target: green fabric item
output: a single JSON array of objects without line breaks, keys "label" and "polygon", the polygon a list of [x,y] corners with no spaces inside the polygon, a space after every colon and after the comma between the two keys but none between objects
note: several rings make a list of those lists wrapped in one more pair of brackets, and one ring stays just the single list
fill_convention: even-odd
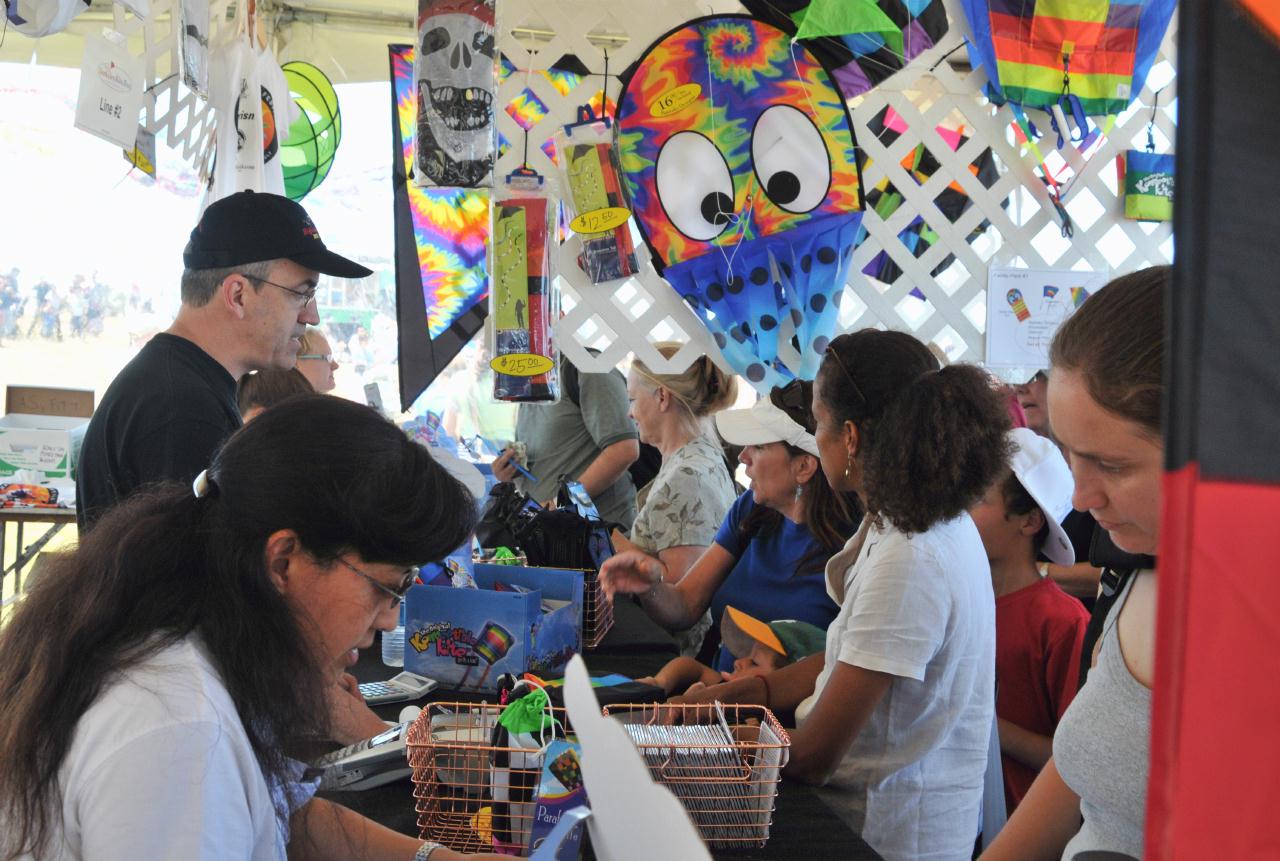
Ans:
[{"label": "green fabric item", "polygon": [[492,564],[513,565],[517,565],[519,561],[514,552],[508,547],[502,546],[495,549],[493,555]]},{"label": "green fabric item", "polygon": [[523,733],[535,733],[554,726],[555,720],[548,710],[549,698],[543,689],[538,688],[520,698],[511,702],[503,711],[497,721],[512,734]]},{"label": "green fabric item", "polygon": [[903,55],[903,38],[901,29],[882,11],[874,0],[812,0],[808,6],[795,37],[800,40],[827,36],[836,37],[861,33],[877,33],[883,36],[888,47],[898,56]]},{"label": "green fabric item", "polygon": [[769,626],[784,647],[789,661],[794,662],[825,649],[826,631],[810,623],[792,620],[771,622]]}]

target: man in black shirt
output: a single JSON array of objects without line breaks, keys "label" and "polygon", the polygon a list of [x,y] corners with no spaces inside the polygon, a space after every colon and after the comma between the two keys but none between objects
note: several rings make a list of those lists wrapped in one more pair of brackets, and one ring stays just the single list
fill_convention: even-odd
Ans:
[{"label": "man in black shirt", "polygon": [[77,493],[79,527],[88,530],[105,509],[147,483],[166,480],[191,481],[207,467],[220,444],[242,424],[236,401],[236,380],[251,370],[294,368],[304,328],[320,322],[314,298],[319,274],[353,277],[367,277],[372,271],[328,250],[302,206],[275,194],[241,192],[210,204],[192,233],[184,252],[180,311],[169,329],[150,340],[108,387],[86,431],[78,466]]}]

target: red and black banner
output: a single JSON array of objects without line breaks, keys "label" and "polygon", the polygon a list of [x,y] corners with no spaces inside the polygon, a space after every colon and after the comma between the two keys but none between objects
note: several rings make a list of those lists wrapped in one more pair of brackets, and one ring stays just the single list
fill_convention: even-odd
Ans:
[{"label": "red and black banner", "polygon": [[1170,314],[1165,493],[1159,557],[1158,637],[1146,843],[1147,859],[1280,859],[1280,510],[1280,97],[1280,42],[1236,2],[1185,0],[1179,4],[1177,179],[1175,220],[1176,256]]}]

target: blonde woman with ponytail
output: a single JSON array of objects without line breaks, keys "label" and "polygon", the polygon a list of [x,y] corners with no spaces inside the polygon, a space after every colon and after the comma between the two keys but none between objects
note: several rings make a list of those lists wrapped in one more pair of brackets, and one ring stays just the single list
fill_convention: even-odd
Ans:
[{"label": "blonde woman with ponytail", "polygon": [[[714,540],[717,530],[735,499],[734,486],[713,426],[713,414],[734,404],[737,394],[736,380],[703,355],[680,374],[655,373],[640,359],[634,360],[626,379],[631,418],[636,422],[641,441],[656,447],[663,457],[658,475],[645,487],[639,489],[636,518],[629,539],[634,548],[659,559],[665,565],[667,582],[677,583]],[[682,638],[682,652],[695,653],[710,623],[704,619]],[[654,345],[664,358],[672,358],[682,345],[675,342],[662,342]]]}]

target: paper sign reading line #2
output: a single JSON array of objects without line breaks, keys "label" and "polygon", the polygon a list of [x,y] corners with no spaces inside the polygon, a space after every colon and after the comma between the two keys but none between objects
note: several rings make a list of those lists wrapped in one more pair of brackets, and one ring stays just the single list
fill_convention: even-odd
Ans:
[{"label": "paper sign reading line #2", "polygon": [[626,223],[632,213],[625,207],[605,207],[583,213],[572,220],[569,226],[572,231],[579,234],[595,234],[604,233],[619,227]]},{"label": "paper sign reading line #2", "polygon": [[508,376],[529,377],[535,376],[549,372],[554,366],[554,361],[550,358],[542,355],[523,353],[515,353],[496,357],[491,360],[490,364],[494,371]]}]

